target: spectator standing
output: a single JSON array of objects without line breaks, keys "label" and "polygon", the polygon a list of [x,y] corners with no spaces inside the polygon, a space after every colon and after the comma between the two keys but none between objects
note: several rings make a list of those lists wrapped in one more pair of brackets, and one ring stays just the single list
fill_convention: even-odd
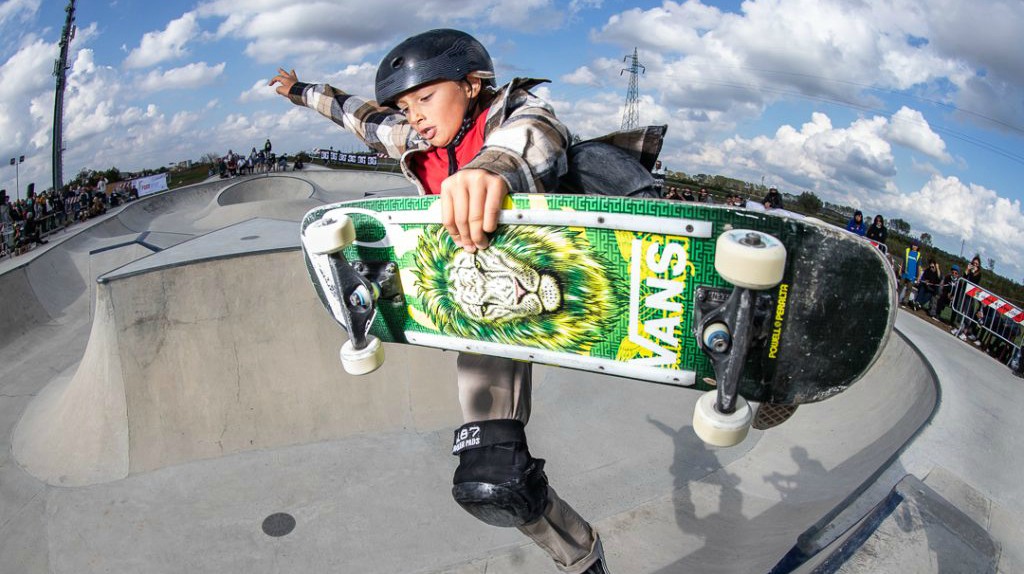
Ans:
[{"label": "spectator standing", "polygon": [[267,156],[271,155],[272,149],[272,144],[269,138],[267,138],[263,147],[264,154]]},{"label": "spectator standing", "polygon": [[[932,259],[921,275],[917,285],[917,295],[911,304],[911,309],[918,310],[929,304],[939,289],[941,281],[941,277],[938,265],[936,261]],[[933,303],[928,311],[935,307]]]},{"label": "spectator standing", "polygon": [[767,209],[778,209],[783,208],[783,198],[776,188],[773,187],[769,189],[768,193],[764,198],[761,203],[764,204]]},{"label": "spectator standing", "polygon": [[692,202],[696,200],[691,189],[687,188],[683,190],[682,198],[683,200]]},{"label": "spectator standing", "polygon": [[936,303],[932,305],[929,314],[932,318],[941,319],[941,314],[949,304],[952,299],[954,290],[959,279],[960,268],[955,263],[951,268],[950,273],[945,276],[942,280],[939,287],[939,295]]},{"label": "spectator standing", "polygon": [[83,187],[78,190],[77,200],[78,204],[77,209],[77,219],[84,220],[88,218],[89,202],[89,196],[86,189]]},{"label": "spectator standing", "polygon": [[906,250],[901,279],[902,283],[899,295],[899,304],[903,305],[909,294],[911,284],[917,283],[919,274],[919,267],[920,257],[919,244],[915,239]]},{"label": "spectator standing", "polygon": [[103,201],[108,205],[110,205],[110,200],[107,187],[109,183],[105,176],[101,176],[100,180],[97,183],[97,193],[101,196]]},{"label": "spectator standing", "polygon": [[865,234],[867,238],[875,241],[881,244],[886,244],[888,232],[884,222],[884,219],[882,215],[876,215],[872,225],[867,230]]},{"label": "spectator standing", "polygon": [[860,236],[864,236],[867,230],[863,219],[863,215],[861,211],[857,210],[846,226],[846,230]]},{"label": "spectator standing", "polygon": [[[956,294],[959,304],[959,310],[963,315],[959,328],[951,331],[964,341],[977,339],[975,322],[984,317],[980,308],[980,304],[972,298],[966,296],[967,283],[961,282]],[[982,277],[980,255],[975,255],[965,269],[963,276],[965,280],[980,287]]]},{"label": "spectator standing", "polygon": [[12,215],[12,206],[11,206],[5,190],[0,190],[0,251],[7,253],[12,253],[15,247],[14,238],[15,233],[14,224],[14,219]]},{"label": "spectator standing", "polygon": [[0,190],[0,223],[9,226],[13,224],[12,209],[6,190]]},{"label": "spectator standing", "polygon": [[26,212],[25,217],[23,233],[24,242],[33,242],[39,245],[44,245],[49,241],[41,239],[38,224],[38,220],[35,209]]},{"label": "spectator standing", "polygon": [[658,197],[663,197],[663,188],[666,177],[666,170],[662,165],[662,161],[657,160],[654,167],[651,172],[654,181],[653,186]]}]

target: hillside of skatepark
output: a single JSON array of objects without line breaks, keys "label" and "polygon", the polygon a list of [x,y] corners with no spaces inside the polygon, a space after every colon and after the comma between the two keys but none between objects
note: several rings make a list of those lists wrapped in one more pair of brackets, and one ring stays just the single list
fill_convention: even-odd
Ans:
[{"label": "hillside of skatepark", "polygon": [[[405,179],[392,174],[323,170],[217,180],[149,196],[51,237],[48,246],[0,263],[0,534],[0,573],[152,572],[546,572],[551,568],[547,555],[514,530],[482,526],[450,500],[451,475],[459,460],[449,455],[451,431],[461,424],[453,353],[407,346],[389,348],[385,366],[366,377],[347,376],[337,359],[344,332],[331,320],[313,291],[299,245],[299,220],[312,207],[371,194],[414,193]],[[754,431],[738,446],[720,450],[702,444],[689,425],[698,392],[540,365],[535,368],[530,448],[550,463],[546,470],[560,493],[599,529],[612,572],[1015,572],[1024,569],[1024,537],[1017,517],[1024,507],[1016,438],[1023,428],[1021,383],[1002,365],[903,311],[881,357],[862,380],[835,399],[801,407],[789,422],[768,431]],[[266,517],[282,512],[294,518],[294,529],[277,537],[264,531]]]}]

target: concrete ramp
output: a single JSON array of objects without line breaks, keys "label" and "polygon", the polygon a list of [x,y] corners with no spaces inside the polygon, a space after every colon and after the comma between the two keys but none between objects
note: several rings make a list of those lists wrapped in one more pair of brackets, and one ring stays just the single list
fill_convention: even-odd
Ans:
[{"label": "concrete ramp", "polygon": [[285,176],[274,176],[242,180],[225,188],[218,196],[217,204],[222,206],[262,201],[277,201],[297,199],[305,199],[311,197],[315,190],[313,184],[306,180],[295,177]]},{"label": "concrete ramp", "polygon": [[[0,452],[0,564],[30,573],[168,572],[423,572],[468,574],[554,571],[547,555],[514,530],[485,527],[453,504],[449,490],[457,459],[449,455],[451,430],[460,424],[453,353],[386,344],[387,362],[366,378],[345,375],[336,354],[344,336],[314,296],[298,246],[298,216],[305,205],[377,193],[406,193],[409,185],[393,175],[312,171],[262,178],[266,183],[238,187],[223,205],[225,182],[213,182],[142,199],[42,253],[32,263],[0,275],[0,315],[11,324],[1,356],[21,359],[0,364],[0,431],[12,432],[10,457]],[[555,368],[536,367],[529,435],[531,451],[547,460],[551,485],[599,529],[615,573],[768,572],[794,545],[799,537],[888,467],[931,416],[938,402],[935,371],[903,334],[896,333],[866,377],[837,398],[801,408],[788,423],[766,432],[752,431],[743,443],[731,449],[708,448],[695,437],[690,422],[698,392]],[[296,518],[295,531],[279,539],[263,534],[263,519],[282,511]],[[301,177],[314,191],[305,198],[306,183],[286,199],[270,199],[275,181]],[[978,404],[978,385],[946,412],[994,408]],[[931,441],[948,445],[963,426],[949,421]],[[944,347],[932,356],[970,360]],[[965,456],[981,457],[980,438]],[[910,462],[923,467],[930,460],[920,453]],[[60,357],[50,371],[44,358]]]},{"label": "concrete ramp", "polygon": [[[362,432],[401,429],[432,429],[456,421],[458,410],[454,389],[453,355],[401,349],[387,367],[365,378],[350,378],[341,371],[337,353],[343,336],[315,298],[300,252],[294,250],[258,254],[159,268],[147,273],[124,268],[121,278],[103,281],[98,287],[96,312],[86,356],[71,380],[48,388],[25,414],[14,435],[15,457],[33,475],[54,485],[80,485],[122,478],[128,474],[241,451],[334,439]],[[423,384],[407,359],[434,373],[448,373],[436,386]]]}]

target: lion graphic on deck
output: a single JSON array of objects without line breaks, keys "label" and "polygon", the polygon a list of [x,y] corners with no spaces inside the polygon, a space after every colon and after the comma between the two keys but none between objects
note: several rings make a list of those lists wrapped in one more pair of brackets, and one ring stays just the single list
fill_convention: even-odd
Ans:
[{"label": "lion graphic on deck", "polygon": [[568,228],[517,226],[502,227],[492,238],[490,248],[469,253],[456,246],[442,226],[430,226],[420,238],[415,256],[417,285],[424,300],[424,311],[443,334],[513,345],[534,346],[553,350],[586,353],[592,345],[602,339],[604,328],[618,307],[608,274],[612,268],[589,250],[585,235]]}]

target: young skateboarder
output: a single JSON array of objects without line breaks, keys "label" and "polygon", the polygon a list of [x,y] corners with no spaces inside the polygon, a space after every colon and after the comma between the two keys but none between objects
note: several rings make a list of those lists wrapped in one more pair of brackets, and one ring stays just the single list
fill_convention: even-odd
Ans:
[{"label": "young skateboarder", "polygon": [[[487,248],[506,194],[553,191],[573,165],[584,172],[588,166],[605,165],[622,154],[628,161],[615,165],[622,172],[639,169],[643,174],[627,182],[629,195],[644,195],[654,188],[648,170],[636,160],[646,152],[660,150],[660,131],[657,143],[639,142],[633,156],[610,146],[591,146],[575,157],[566,153],[570,135],[548,104],[528,91],[545,80],[518,78],[499,88],[487,49],[467,33],[445,29],[426,32],[406,39],[386,55],[378,68],[375,85],[376,101],[357,97],[325,84],[300,83],[294,71],[279,70],[269,84],[294,103],[314,109],[351,132],[375,150],[399,159],[402,171],[424,194],[441,194],[442,222],[454,241],[470,254]],[[452,492],[457,503],[486,524],[516,527],[549,553],[560,571],[575,574],[607,574],[599,533],[548,485],[543,460],[531,456],[524,428],[530,417],[531,365],[502,358],[463,354],[457,359],[459,396],[465,424],[455,431],[454,453],[460,457]],[[574,181],[585,188],[597,180],[577,177]],[[611,182],[621,191],[623,182]]]}]

